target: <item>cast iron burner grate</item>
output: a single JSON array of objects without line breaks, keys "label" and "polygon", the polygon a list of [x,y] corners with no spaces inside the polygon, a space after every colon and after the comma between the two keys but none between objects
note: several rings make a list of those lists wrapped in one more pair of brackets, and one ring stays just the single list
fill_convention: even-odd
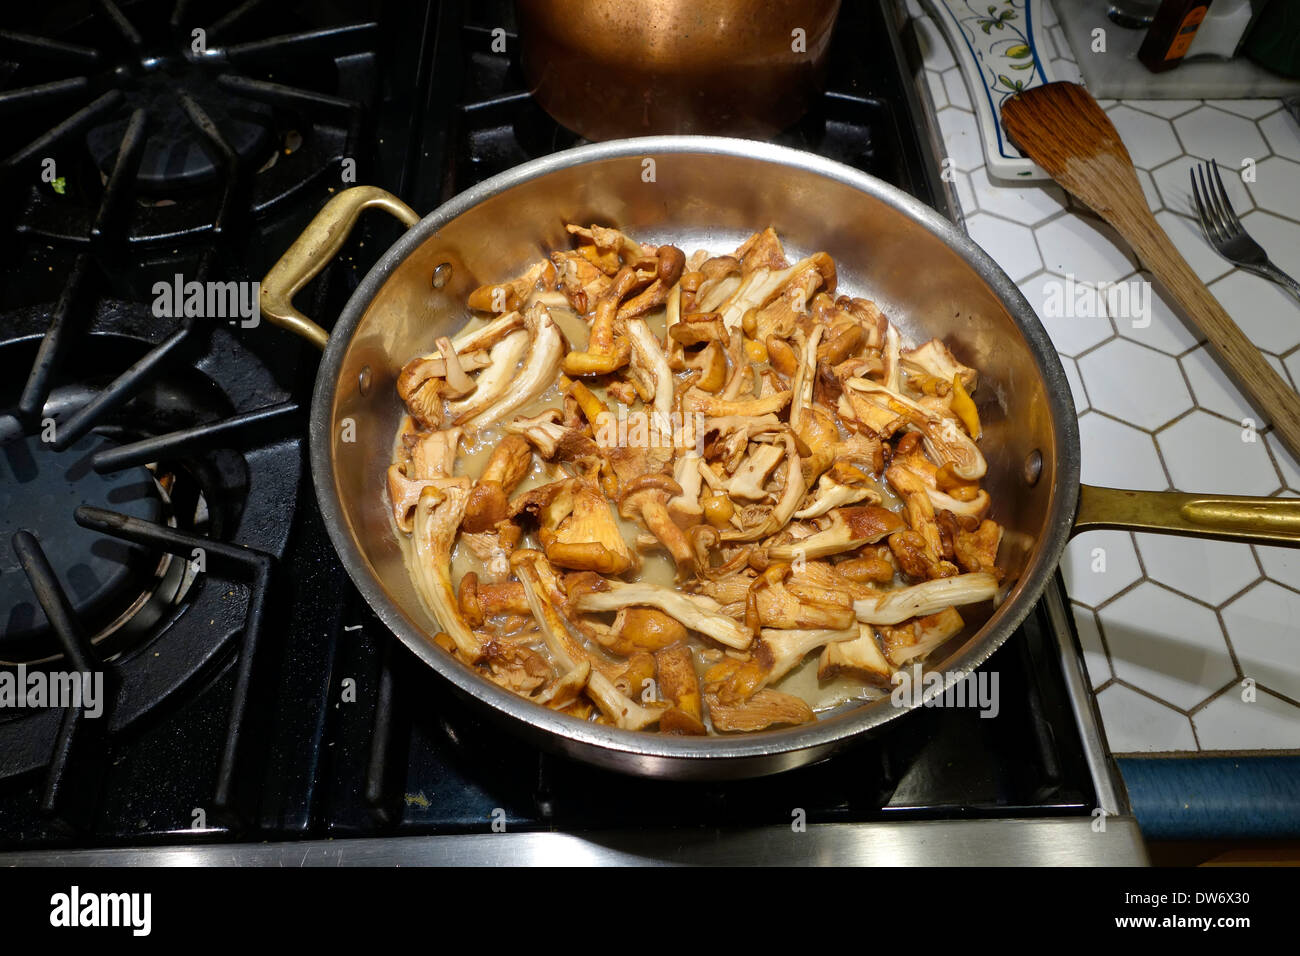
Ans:
[{"label": "cast iron burner grate", "polygon": [[[80,800],[99,791],[94,781],[109,753],[109,741],[185,687],[229,660],[231,647],[238,650],[238,676],[224,728],[225,747],[211,807],[226,808],[230,801],[273,562],[284,552],[289,528],[284,503],[294,501],[301,465],[296,443],[274,435],[296,417],[297,407],[232,333],[219,326],[199,328],[152,316],[151,310],[88,298],[82,305],[93,317],[81,326],[49,321],[41,308],[9,315],[0,352],[6,381],[22,382],[21,367],[32,366],[22,396],[0,420],[0,440],[16,481],[6,482],[6,495],[20,494],[43,473],[54,498],[5,517],[15,569],[4,568],[6,592],[15,597],[24,585],[43,619],[0,639],[0,660],[44,637],[35,654],[50,656],[49,667],[103,674],[110,696],[103,717],[90,721],[83,707],[10,710],[0,725],[0,779],[45,769],[41,810],[65,822],[82,822],[90,811]],[[92,628],[104,614],[83,600],[78,569],[93,568],[101,584],[126,598],[111,632],[120,633],[145,606],[122,581],[136,571],[123,556],[186,569],[189,580],[166,596],[128,643],[100,644]]]},{"label": "cast iron burner grate", "polygon": [[36,639],[47,633],[50,622],[21,579],[19,560],[10,541],[21,528],[35,535],[51,557],[52,570],[61,582],[74,614],[83,621],[117,617],[136,604],[131,592],[144,589],[141,579],[149,572],[147,551],[128,542],[100,541],[97,535],[68,521],[69,515],[81,504],[115,510],[156,524],[163,516],[162,492],[147,469],[139,467],[102,474],[92,468],[93,456],[117,446],[108,436],[91,433],[58,452],[38,436],[23,436],[0,447],[4,460],[0,467],[0,607],[9,609],[0,634],[0,659],[12,661],[44,657],[53,649],[39,646]]},{"label": "cast iron burner grate", "polygon": [[[20,231],[70,242],[104,242],[120,236],[133,241],[159,241],[202,232],[228,233],[242,217],[268,210],[333,172],[354,150],[365,106],[373,97],[377,24],[367,21],[311,29],[285,4],[246,2],[223,15],[201,3],[98,0],[87,13],[69,20],[67,12],[31,15],[30,32],[0,31],[0,61],[8,75],[0,95],[0,114],[10,126],[5,140],[20,146],[0,162],[0,177],[36,184],[20,191],[14,215]],[[54,28],[43,18],[61,18]]]}]

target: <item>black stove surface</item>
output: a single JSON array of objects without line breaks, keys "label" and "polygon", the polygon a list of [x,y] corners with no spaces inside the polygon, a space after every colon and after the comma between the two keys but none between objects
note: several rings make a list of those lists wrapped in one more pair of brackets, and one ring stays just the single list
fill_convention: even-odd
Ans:
[{"label": "black stove surface", "polygon": [[[248,280],[261,277],[331,193],[355,180],[387,187],[421,211],[510,166],[580,142],[528,99],[514,55],[513,5],[507,2],[390,4],[379,2],[221,3],[106,0],[15,14],[0,29],[0,108],[16,118],[0,185],[0,369],[0,435],[6,452],[0,482],[19,488],[24,455],[52,418],[56,437],[38,464],[70,489],[38,518],[5,514],[5,536],[25,527],[49,558],[46,574],[28,540],[1,567],[0,661],[104,661],[113,698],[105,721],[74,710],[0,711],[0,848],[483,831],[503,821],[510,829],[788,825],[801,810],[807,822],[1088,813],[1096,802],[1045,613],[1037,611],[987,666],[1001,675],[999,715],[983,719],[975,709],[924,709],[888,726],[881,735],[818,765],[766,779],[712,785],[633,780],[538,752],[457,697],[392,637],[353,589],[327,539],[305,466],[305,421],[317,356],[295,338],[269,325],[155,316],[153,283],[174,279]],[[851,164],[941,207],[936,161],[913,119],[919,108],[882,8],[846,3],[838,25],[826,95],[780,142]],[[366,219],[332,266],[297,297],[308,316],[335,315],[397,227]],[[113,568],[78,560],[72,548],[116,546]],[[63,591],[71,612],[45,619],[41,600]],[[143,486],[144,503],[123,501],[104,481]],[[208,53],[187,57],[195,27],[204,27]],[[507,29],[507,54],[491,53],[491,30]],[[43,159],[52,157],[62,185],[41,178]],[[82,587],[79,565],[91,566],[98,589]]]}]

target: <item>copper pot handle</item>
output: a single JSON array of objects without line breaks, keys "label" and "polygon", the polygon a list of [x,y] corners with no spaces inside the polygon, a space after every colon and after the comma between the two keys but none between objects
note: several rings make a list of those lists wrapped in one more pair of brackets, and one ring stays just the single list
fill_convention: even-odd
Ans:
[{"label": "copper pot handle", "polygon": [[262,314],[271,322],[305,338],[323,350],[329,340],[329,333],[294,307],[292,297],[323,269],[345,242],[362,211],[369,208],[381,208],[401,221],[409,228],[421,219],[411,208],[387,191],[374,186],[355,186],[342,191],[328,201],[262,280],[260,288],[260,306]]},{"label": "copper pot handle", "polygon": [[1272,498],[1168,492],[1136,491],[1081,485],[1073,533],[1103,528],[1175,534],[1241,542],[1300,547],[1300,499]]}]

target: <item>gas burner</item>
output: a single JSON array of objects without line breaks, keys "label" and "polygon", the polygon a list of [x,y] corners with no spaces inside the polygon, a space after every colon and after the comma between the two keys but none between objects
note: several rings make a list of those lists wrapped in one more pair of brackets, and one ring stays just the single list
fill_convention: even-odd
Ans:
[{"label": "gas burner", "polygon": [[105,475],[92,468],[93,455],[118,444],[94,432],[81,438],[60,454],[38,436],[23,437],[0,447],[0,606],[10,610],[0,633],[0,659],[16,662],[44,658],[56,651],[49,641],[49,622],[23,577],[11,538],[23,527],[34,534],[43,546],[78,618],[95,631],[133,606],[159,563],[143,548],[128,542],[108,541],[68,520],[77,505],[92,504],[156,522],[164,516],[159,487],[148,470],[140,466]]},{"label": "gas burner", "polygon": [[223,160],[195,123],[194,116],[204,114],[211,120],[243,167],[257,169],[270,161],[277,145],[274,111],[267,105],[251,101],[233,100],[216,84],[210,65],[183,56],[156,56],[145,59],[149,66],[132,73],[122,69],[124,95],[120,115],[109,122],[90,128],[85,142],[105,182],[112,173],[135,110],[143,110],[148,133],[140,152],[136,181],[142,193],[152,196],[173,196],[221,181]]},{"label": "gas burner", "polygon": [[[232,647],[240,647],[240,667],[252,665],[272,561],[284,553],[288,532],[285,503],[295,499],[302,470],[297,442],[280,437],[296,408],[260,361],[223,326],[198,328],[157,317],[146,307],[95,299],[93,286],[82,276],[86,286],[77,298],[90,317],[77,326],[50,317],[50,306],[0,315],[0,381],[11,383],[0,394],[0,495],[0,602],[15,609],[0,625],[0,663],[43,663],[89,659],[118,689],[104,726],[112,734],[128,727],[181,689],[230,661]],[[64,719],[58,710],[34,708],[0,722],[0,779],[47,765]],[[234,719],[227,732],[237,739],[241,721]],[[56,759],[47,773],[64,779]],[[224,778],[233,772],[233,748]]]},{"label": "gas burner", "polygon": [[88,15],[49,28],[42,12],[31,12],[22,32],[0,32],[0,106],[10,124],[6,141],[23,145],[0,162],[0,177],[25,184],[13,216],[19,233],[80,243],[123,237],[133,242],[163,240],[203,233],[234,234],[251,215],[265,211],[337,170],[356,145],[364,110],[375,98],[376,24],[363,21],[320,29],[285,5],[246,2],[222,18],[189,9],[200,4],[164,4],[151,0],[127,4],[101,0]]}]

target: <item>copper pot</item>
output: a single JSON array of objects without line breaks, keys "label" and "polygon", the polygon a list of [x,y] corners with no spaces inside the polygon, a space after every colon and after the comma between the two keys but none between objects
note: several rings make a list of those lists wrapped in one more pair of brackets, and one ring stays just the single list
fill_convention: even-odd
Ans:
[{"label": "copper pot", "polygon": [[798,121],[822,88],[832,31],[840,5],[839,0],[792,0],[778,4],[756,0],[631,0],[522,0],[517,4],[523,69],[537,102],[559,122],[591,141],[663,133],[710,133],[766,138]]}]

